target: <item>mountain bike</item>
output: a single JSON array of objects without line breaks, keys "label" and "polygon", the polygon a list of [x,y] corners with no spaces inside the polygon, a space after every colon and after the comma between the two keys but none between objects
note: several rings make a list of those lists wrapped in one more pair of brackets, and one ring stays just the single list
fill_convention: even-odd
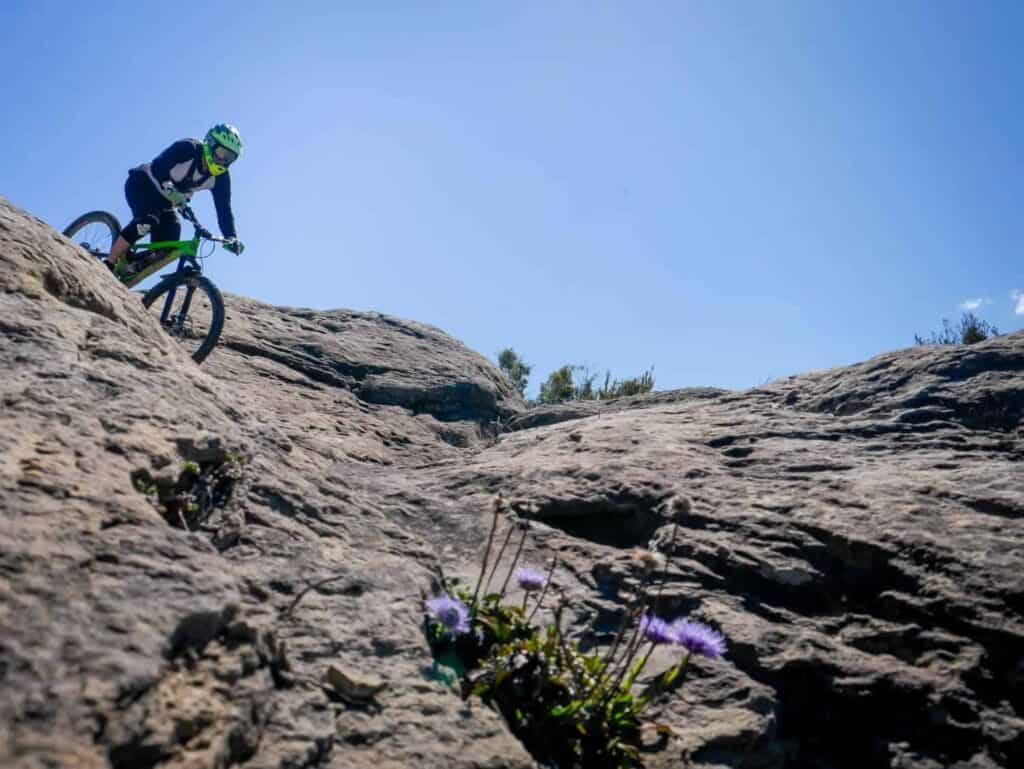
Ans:
[{"label": "mountain bike", "polygon": [[[143,295],[142,302],[164,329],[189,349],[193,359],[199,364],[210,354],[222,332],[225,315],[223,299],[219,289],[203,275],[200,260],[209,255],[199,253],[204,242],[226,244],[226,239],[215,236],[200,224],[190,207],[184,206],[178,209],[182,216],[193,225],[195,232],[191,240],[135,243],[113,273],[125,287],[132,288],[176,259],[178,263],[176,271],[164,275],[160,281]],[[106,259],[122,228],[116,217],[105,211],[93,211],[78,217],[62,233],[97,258]]]}]

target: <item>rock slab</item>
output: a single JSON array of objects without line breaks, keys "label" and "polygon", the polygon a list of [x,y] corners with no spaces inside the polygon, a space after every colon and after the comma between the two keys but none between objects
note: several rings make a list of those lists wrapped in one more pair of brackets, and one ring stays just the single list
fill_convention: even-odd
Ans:
[{"label": "rock slab", "polygon": [[[0,198],[0,722],[0,767],[532,767],[534,763],[497,715],[433,679],[421,625],[421,598],[438,566],[472,580],[489,526],[491,501],[501,491],[532,528],[523,559],[539,567],[559,557],[554,583],[573,601],[573,637],[591,648],[609,643],[636,579],[629,562],[633,547],[655,546],[671,557],[657,609],[667,617],[694,615],[722,629],[730,643],[725,660],[696,662],[684,687],[654,703],[656,719],[673,725],[679,736],[645,758],[648,767],[1010,767],[1024,765],[1024,336],[1011,334],[969,347],[921,347],[883,355],[856,366],[798,376],[738,394],[703,387],[605,403],[529,409],[493,365],[436,328],[373,313],[277,308],[230,295],[224,339],[205,364],[197,368],[100,266],[43,223]],[[658,651],[652,673],[673,662]]]}]

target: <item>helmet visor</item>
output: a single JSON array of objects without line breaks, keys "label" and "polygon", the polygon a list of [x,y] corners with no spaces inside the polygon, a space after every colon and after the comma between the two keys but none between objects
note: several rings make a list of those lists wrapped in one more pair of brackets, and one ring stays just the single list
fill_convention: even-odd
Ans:
[{"label": "helmet visor", "polygon": [[217,165],[228,166],[234,162],[238,156],[236,153],[224,146],[217,144],[212,149],[212,156]]}]

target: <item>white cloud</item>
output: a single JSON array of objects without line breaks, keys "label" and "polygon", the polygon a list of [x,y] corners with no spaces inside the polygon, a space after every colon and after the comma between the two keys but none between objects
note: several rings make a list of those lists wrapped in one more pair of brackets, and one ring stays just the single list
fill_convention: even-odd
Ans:
[{"label": "white cloud", "polygon": [[991,304],[992,300],[988,298],[982,298],[978,298],[968,299],[964,301],[959,305],[961,309],[971,311],[979,309],[983,305]]},{"label": "white cloud", "polygon": [[1014,313],[1018,315],[1024,315],[1024,291],[1016,290],[1011,290],[1011,299],[1016,302]]}]

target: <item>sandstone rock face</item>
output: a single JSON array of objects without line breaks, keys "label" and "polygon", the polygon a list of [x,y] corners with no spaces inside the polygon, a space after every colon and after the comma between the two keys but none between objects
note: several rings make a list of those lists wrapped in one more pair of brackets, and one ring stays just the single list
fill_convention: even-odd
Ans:
[{"label": "sandstone rock face", "polygon": [[[528,410],[495,367],[437,329],[372,313],[284,309],[229,295],[225,338],[202,367],[195,366],[105,271],[49,228],[0,198],[0,767],[19,767],[531,767],[535,764],[496,714],[431,678],[420,599],[440,563],[448,574],[474,579],[495,493],[502,491],[531,526],[524,562],[538,567],[559,556],[554,583],[572,600],[574,637],[590,647],[609,643],[634,578],[628,564],[631,547],[653,544],[672,557],[657,609],[668,618],[692,614],[722,629],[730,642],[725,660],[697,662],[682,688],[656,702],[654,718],[674,725],[679,736],[645,758],[648,767],[1008,767],[1024,765],[1024,336],[1011,334],[968,348],[917,348],[881,356],[861,365],[795,377],[743,393],[697,389],[604,403]],[[658,650],[651,673],[672,662]]]}]

